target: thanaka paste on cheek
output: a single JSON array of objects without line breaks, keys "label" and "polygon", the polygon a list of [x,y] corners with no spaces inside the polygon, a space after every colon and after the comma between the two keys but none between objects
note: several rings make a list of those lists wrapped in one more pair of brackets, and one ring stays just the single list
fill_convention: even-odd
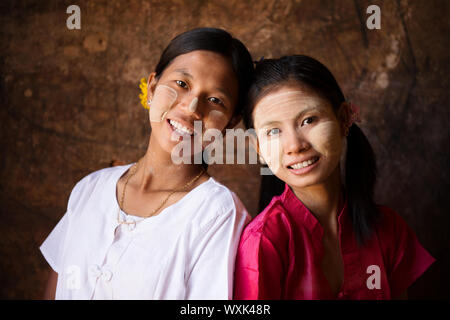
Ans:
[{"label": "thanaka paste on cheek", "polygon": [[275,174],[279,171],[282,161],[282,151],[281,142],[278,137],[274,137],[270,139],[264,134],[258,134],[258,139],[259,147],[261,155],[269,167],[271,171]]},{"label": "thanaka paste on cheek", "polygon": [[168,86],[164,85],[158,85],[155,90],[151,104],[149,110],[149,117],[151,122],[160,122],[164,120],[166,115],[173,105],[177,98],[177,92],[172,88]]},{"label": "thanaka paste on cheek", "polygon": [[339,125],[337,121],[324,121],[312,127],[306,135],[309,142],[313,147],[317,151],[321,154],[328,158],[336,155],[340,155],[342,148],[342,139]]},{"label": "thanaka paste on cheek", "polygon": [[202,137],[203,143],[203,148],[206,148],[211,142],[212,137],[214,137],[214,142],[217,138],[222,136],[221,131],[224,129],[228,122],[226,115],[222,112],[217,110],[213,110],[209,112],[205,122],[205,130]]},{"label": "thanaka paste on cheek", "polygon": [[223,112],[217,110],[213,110],[208,113],[207,121],[206,119],[205,125],[205,129],[209,129],[213,128],[221,130],[225,127],[228,121],[227,117],[226,116]]},{"label": "thanaka paste on cheek", "polygon": [[188,107],[189,112],[194,113],[196,111],[198,103],[198,99],[196,96],[195,99],[194,97]]}]

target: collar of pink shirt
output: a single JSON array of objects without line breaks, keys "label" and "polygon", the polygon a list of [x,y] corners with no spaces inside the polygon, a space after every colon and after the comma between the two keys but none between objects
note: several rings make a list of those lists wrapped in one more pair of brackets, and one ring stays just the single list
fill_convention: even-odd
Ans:
[{"label": "collar of pink shirt", "polygon": [[[320,275],[322,285],[328,288],[329,290],[322,291],[322,295],[327,292],[322,298],[330,298],[347,299],[354,295],[361,285],[361,281],[360,276],[362,275],[361,264],[361,248],[358,246],[350,217],[348,213],[347,198],[345,195],[344,201],[340,203],[338,219],[338,228],[341,253],[344,265],[344,279],[336,298],[331,293],[331,288],[325,278]],[[318,260],[316,261],[321,261],[323,256],[323,250],[322,239],[324,231],[321,225],[317,219],[305,205],[297,197],[286,183],[284,192],[280,197],[283,207],[298,221],[302,224],[303,228],[308,229],[312,239],[311,244]],[[383,295],[382,292],[370,292],[380,299]]]}]

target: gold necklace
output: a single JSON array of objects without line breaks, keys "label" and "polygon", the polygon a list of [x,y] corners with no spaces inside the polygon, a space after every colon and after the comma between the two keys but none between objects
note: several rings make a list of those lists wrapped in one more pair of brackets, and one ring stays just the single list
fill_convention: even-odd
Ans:
[{"label": "gold necklace", "polygon": [[[206,171],[203,167],[201,171],[201,172],[187,183],[181,188],[172,190],[169,194],[157,208],[152,211],[149,215],[143,217],[143,218],[147,218],[152,216],[156,214],[165,204],[168,200],[175,192],[180,191],[188,187],[189,186],[201,177],[201,175]],[[127,222],[126,220],[122,221],[120,221],[120,209],[123,208],[123,202],[124,200],[126,187],[130,178],[135,174],[138,168],[139,162],[138,160],[138,163],[133,166],[134,169],[126,179],[120,203],[120,207],[119,207],[117,219],[119,224],[133,224],[137,223],[135,221],[131,222]]]}]

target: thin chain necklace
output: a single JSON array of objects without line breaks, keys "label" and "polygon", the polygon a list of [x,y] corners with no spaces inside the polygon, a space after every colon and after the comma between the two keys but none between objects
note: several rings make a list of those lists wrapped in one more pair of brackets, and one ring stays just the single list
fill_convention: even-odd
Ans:
[{"label": "thin chain necklace", "polygon": [[[202,168],[201,172],[188,182],[182,187],[181,188],[172,190],[167,197],[163,200],[161,204],[148,215],[147,215],[142,218],[147,218],[155,215],[166,203],[171,196],[176,192],[181,191],[188,187],[202,176],[206,169]],[[123,208],[123,204],[124,200],[126,187],[130,178],[135,174],[138,168],[140,160],[138,163],[133,166],[134,170],[130,170],[130,173],[127,178],[124,186],[120,203],[120,206],[118,211],[117,220],[119,224],[135,224],[135,221],[131,222],[127,222],[126,220],[121,221],[120,218],[120,209]]]}]

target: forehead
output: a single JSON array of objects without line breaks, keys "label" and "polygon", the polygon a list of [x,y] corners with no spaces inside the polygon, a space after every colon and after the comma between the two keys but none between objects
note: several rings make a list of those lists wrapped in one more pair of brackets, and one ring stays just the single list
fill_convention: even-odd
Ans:
[{"label": "forehead", "polygon": [[314,110],[322,112],[327,112],[331,111],[331,107],[328,101],[311,90],[303,90],[296,87],[287,87],[269,93],[259,100],[254,108],[253,115],[255,126],[258,127],[268,122],[280,122],[293,119],[303,112],[310,110]]},{"label": "forehead", "polygon": [[190,75],[196,80],[208,79],[208,81],[221,82],[227,84],[235,85],[237,81],[236,76],[231,63],[227,58],[218,53],[202,50],[198,50],[177,56],[166,68],[163,73],[163,75],[175,72],[182,73],[184,72]]}]

